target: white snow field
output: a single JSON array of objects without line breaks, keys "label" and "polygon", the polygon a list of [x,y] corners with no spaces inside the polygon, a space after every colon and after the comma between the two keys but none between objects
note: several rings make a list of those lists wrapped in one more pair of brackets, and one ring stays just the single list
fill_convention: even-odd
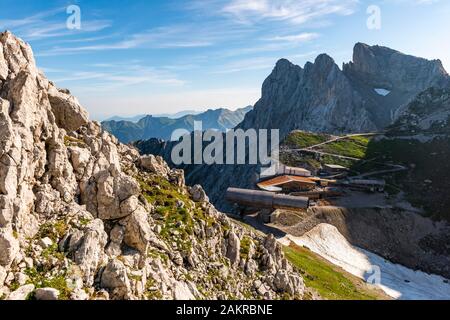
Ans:
[{"label": "white snow field", "polygon": [[387,96],[391,91],[381,88],[375,88],[374,91],[379,95],[383,96]]},{"label": "white snow field", "polygon": [[395,264],[375,254],[354,246],[350,244],[344,236],[340,233],[336,227],[328,224],[320,224],[302,236],[298,237],[288,235],[278,241],[286,245],[291,241],[300,246],[304,246],[319,255],[350,273],[371,283],[378,268],[380,272],[380,283],[374,283],[382,289],[388,295],[396,299],[407,300],[450,300],[450,285],[448,280],[440,276],[425,273],[421,271],[415,271],[398,264]]}]

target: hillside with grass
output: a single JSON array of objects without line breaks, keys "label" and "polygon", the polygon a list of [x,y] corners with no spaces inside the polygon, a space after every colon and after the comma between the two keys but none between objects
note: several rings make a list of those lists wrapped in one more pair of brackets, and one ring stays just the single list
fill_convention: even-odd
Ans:
[{"label": "hillside with grass", "polygon": [[[450,188],[450,163],[448,160],[450,157],[450,139],[445,137],[434,139],[426,142],[422,142],[416,139],[404,139],[392,137],[393,138],[374,141],[369,143],[366,154],[366,159],[377,159],[384,162],[400,164],[406,166],[409,170],[382,176],[389,184],[399,191],[403,191],[407,200],[414,206],[423,209],[426,215],[436,219],[445,219],[450,221],[450,199],[447,192]],[[355,170],[361,168],[355,165]]]},{"label": "hillside with grass", "polygon": [[362,280],[350,274],[319,256],[308,249],[291,243],[290,245],[284,247],[284,251],[287,258],[303,276],[306,286],[311,288],[318,292],[322,298],[332,300],[367,300],[390,299],[380,290],[367,284]]},{"label": "hillside with grass", "polygon": [[[285,139],[282,143],[280,158],[281,162],[287,165],[305,167],[315,171],[320,169],[323,164],[335,164],[347,167],[352,167],[356,165],[358,159],[362,159],[366,158],[367,146],[373,137],[359,136],[353,136],[340,139],[336,136],[327,135],[327,134],[298,131],[292,131]],[[343,157],[356,158],[354,159],[348,159]],[[327,140],[332,142],[324,144]],[[309,148],[311,150],[304,150]]]},{"label": "hillside with grass", "polygon": [[[385,179],[387,183],[386,191],[393,196],[403,192],[407,201],[415,207],[423,210],[427,216],[437,219],[444,219],[450,221],[450,198],[446,195],[450,187],[450,164],[447,160],[450,156],[450,139],[439,131],[440,135],[427,133],[429,137],[424,140],[417,136],[405,137],[405,132],[398,133],[398,124],[396,130],[392,129],[384,136],[352,136],[332,141],[333,137],[325,134],[295,131],[288,135],[282,144],[280,159],[285,165],[304,167],[317,172],[323,164],[338,164],[350,168],[350,175],[355,175],[392,169],[394,165],[407,167],[405,171],[376,175],[371,177]],[[423,112],[425,102],[421,101],[421,117],[427,117]],[[418,102],[413,102],[413,111],[418,113],[417,108]],[[311,148],[312,150],[297,151],[297,149]],[[430,108],[436,114],[437,106]],[[338,156],[350,157],[356,159],[339,158]],[[322,144],[330,139],[330,143]],[[318,154],[311,151],[318,151]]]}]

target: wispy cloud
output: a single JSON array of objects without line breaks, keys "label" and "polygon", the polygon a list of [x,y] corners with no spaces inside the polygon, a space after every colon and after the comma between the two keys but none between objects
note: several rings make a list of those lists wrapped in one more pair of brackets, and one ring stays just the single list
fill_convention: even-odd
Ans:
[{"label": "wispy cloud", "polygon": [[253,23],[263,21],[286,21],[292,24],[302,24],[317,18],[322,18],[331,15],[348,15],[353,13],[358,0],[306,0],[302,1],[294,0],[233,0],[229,3],[224,5],[221,11],[224,14],[232,16],[239,22],[244,23]]},{"label": "wispy cloud", "polygon": [[0,19],[0,29],[8,29],[16,28],[33,24],[39,23],[43,21],[43,19],[53,16],[64,11],[64,8],[54,8],[56,9],[52,9],[40,12],[26,17],[14,19]]},{"label": "wispy cloud", "polygon": [[111,26],[111,22],[107,20],[83,20],[80,30],[69,30],[66,26],[65,16],[58,16],[61,14],[65,14],[65,8],[60,7],[42,12],[26,17],[15,19],[0,19],[0,29],[8,29],[12,30],[27,41],[33,41],[45,39],[77,35],[87,33],[100,31]]},{"label": "wispy cloud", "polygon": [[440,0],[386,0],[383,2],[390,3],[404,4],[423,5],[429,5],[434,4],[439,2],[443,2]]},{"label": "wispy cloud", "polygon": [[240,72],[244,71],[268,69],[272,68],[275,63],[278,59],[271,57],[258,57],[256,58],[251,58],[234,61],[221,66],[219,70],[211,72],[214,74],[224,74]]},{"label": "wispy cloud", "polygon": [[213,34],[207,30],[200,31],[192,29],[192,26],[185,26],[177,25],[175,26],[161,27],[147,30],[143,32],[133,34],[118,40],[82,46],[70,47],[54,47],[38,54],[41,56],[47,56],[63,54],[76,54],[82,52],[89,52],[111,50],[122,50],[138,48],[159,49],[182,48],[195,48],[212,46],[220,34]]},{"label": "wispy cloud", "polygon": [[[110,91],[119,88],[142,84],[150,84],[170,86],[181,86],[185,84],[185,81],[178,79],[175,75],[168,71],[160,68],[151,67],[131,62],[127,64],[119,62],[118,63],[92,64],[84,67],[89,67],[90,71],[76,71],[72,72],[68,71],[62,72],[58,70],[60,77],[53,80],[59,85],[66,86],[75,83],[86,91]],[[95,90],[91,84],[93,80],[95,83]]]},{"label": "wispy cloud", "polygon": [[271,41],[275,41],[290,42],[301,43],[310,41],[316,39],[320,36],[318,33],[299,33],[301,34],[288,35],[271,37],[269,38],[265,38],[262,40]]},{"label": "wispy cloud", "polygon": [[[241,72],[259,70],[271,70],[275,65],[275,63],[282,57],[278,56],[272,56],[268,57],[255,57],[243,59],[232,61],[219,67],[221,69],[211,72],[214,74],[225,74]],[[288,55],[284,55],[283,57],[290,60],[306,59],[307,58],[313,57],[318,54],[315,50],[310,52]]]},{"label": "wispy cloud", "polygon": [[26,29],[19,31],[22,37],[29,41],[50,38],[62,37],[70,35],[101,31],[111,26],[110,21],[87,21],[82,24],[82,28],[79,30],[71,30],[67,29],[65,23],[56,23],[52,24],[46,23],[39,23],[28,26]]}]

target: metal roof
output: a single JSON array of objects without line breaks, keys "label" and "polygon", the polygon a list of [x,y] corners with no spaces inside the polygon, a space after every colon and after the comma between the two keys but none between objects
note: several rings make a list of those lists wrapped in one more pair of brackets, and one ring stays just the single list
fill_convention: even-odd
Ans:
[{"label": "metal roof", "polygon": [[297,182],[310,185],[316,185],[316,182],[312,179],[310,178],[297,176],[283,175],[284,176],[279,176],[259,183],[256,185],[262,189],[264,189],[270,187],[274,187],[292,182]]}]

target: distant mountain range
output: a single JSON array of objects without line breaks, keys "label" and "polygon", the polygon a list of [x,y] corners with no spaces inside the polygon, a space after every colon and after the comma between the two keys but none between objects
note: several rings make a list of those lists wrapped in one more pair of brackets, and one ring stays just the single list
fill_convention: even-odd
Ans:
[{"label": "distant mountain range", "polygon": [[148,115],[141,117],[137,122],[134,117],[127,120],[111,120],[102,122],[102,127],[109,132],[116,136],[122,143],[128,143],[133,141],[144,140],[155,138],[166,140],[170,140],[172,133],[178,129],[183,129],[192,132],[194,129],[194,121],[201,121],[203,130],[214,129],[224,132],[228,129],[234,128],[243,120],[246,113],[250,111],[253,107],[249,106],[233,111],[223,108],[213,110],[211,109],[202,113],[182,115],[185,112],[178,114],[182,116],[177,118],[169,117],[165,117]]},{"label": "distant mountain range", "polygon": [[[201,111],[189,110],[184,110],[182,111],[174,113],[155,114],[151,116],[156,117],[164,117],[172,119],[177,119],[187,115],[196,115],[200,113],[201,113]],[[124,121],[137,122],[143,118],[147,116],[147,114],[142,114],[138,115],[129,117],[118,116],[114,116],[107,119],[103,120],[104,122],[111,121]]]}]

